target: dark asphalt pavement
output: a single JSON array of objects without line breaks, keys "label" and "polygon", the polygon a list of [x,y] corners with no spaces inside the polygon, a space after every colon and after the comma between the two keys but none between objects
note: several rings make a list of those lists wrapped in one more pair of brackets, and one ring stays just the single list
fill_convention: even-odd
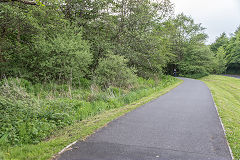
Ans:
[{"label": "dark asphalt pavement", "polygon": [[240,75],[223,75],[225,76],[234,77],[235,78],[239,78],[240,80]]},{"label": "dark asphalt pavement", "polygon": [[80,141],[73,145],[71,150],[65,152],[60,156],[59,160],[230,160],[232,159],[229,151],[222,127],[209,90],[203,82],[196,80],[181,78],[185,81],[176,88],[164,95],[113,121],[108,125],[95,133],[85,141]]}]

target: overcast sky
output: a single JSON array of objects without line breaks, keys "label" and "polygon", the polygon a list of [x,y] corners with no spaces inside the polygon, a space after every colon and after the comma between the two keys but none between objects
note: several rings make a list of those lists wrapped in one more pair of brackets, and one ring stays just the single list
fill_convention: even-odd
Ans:
[{"label": "overcast sky", "polygon": [[206,28],[206,32],[209,36],[208,44],[209,43],[214,42],[215,38],[221,34],[222,32],[226,32],[229,36],[229,34],[234,32],[240,24],[240,0],[171,0],[171,2],[175,4],[175,14],[183,12],[184,14],[189,15],[195,20],[195,23],[202,23],[202,26]]}]

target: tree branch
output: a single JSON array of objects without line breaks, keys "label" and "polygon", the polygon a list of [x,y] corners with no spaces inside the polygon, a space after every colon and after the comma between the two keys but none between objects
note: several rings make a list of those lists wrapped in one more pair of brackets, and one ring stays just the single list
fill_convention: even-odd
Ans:
[{"label": "tree branch", "polygon": [[23,3],[29,5],[36,5],[36,2],[34,1],[20,0],[0,0],[0,4],[2,2],[12,2],[13,1]]}]

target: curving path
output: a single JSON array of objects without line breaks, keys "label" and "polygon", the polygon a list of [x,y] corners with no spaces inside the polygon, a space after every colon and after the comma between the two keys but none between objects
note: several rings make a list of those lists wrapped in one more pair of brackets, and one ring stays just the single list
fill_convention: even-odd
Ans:
[{"label": "curving path", "polygon": [[164,95],[113,121],[107,126],[91,136],[85,141],[80,141],[71,147],[74,149],[65,152],[60,156],[59,160],[232,160],[222,127],[209,90],[203,82],[196,80],[181,78],[185,81],[176,88]]},{"label": "curving path", "polygon": [[227,74],[229,75],[223,75],[226,76],[230,77],[239,78],[240,80],[240,75],[231,75]]}]

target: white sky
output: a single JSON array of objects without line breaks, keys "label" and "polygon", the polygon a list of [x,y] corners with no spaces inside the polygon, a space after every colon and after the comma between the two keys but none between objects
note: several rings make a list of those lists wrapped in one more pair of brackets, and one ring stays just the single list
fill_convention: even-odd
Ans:
[{"label": "white sky", "polygon": [[222,32],[226,32],[229,36],[229,34],[234,32],[240,24],[240,0],[171,0],[171,2],[175,4],[175,13],[177,14],[182,12],[186,15],[191,16],[195,21],[195,23],[202,23],[202,26],[206,28],[206,32],[209,36],[208,43],[214,42],[215,38],[221,34]]}]

